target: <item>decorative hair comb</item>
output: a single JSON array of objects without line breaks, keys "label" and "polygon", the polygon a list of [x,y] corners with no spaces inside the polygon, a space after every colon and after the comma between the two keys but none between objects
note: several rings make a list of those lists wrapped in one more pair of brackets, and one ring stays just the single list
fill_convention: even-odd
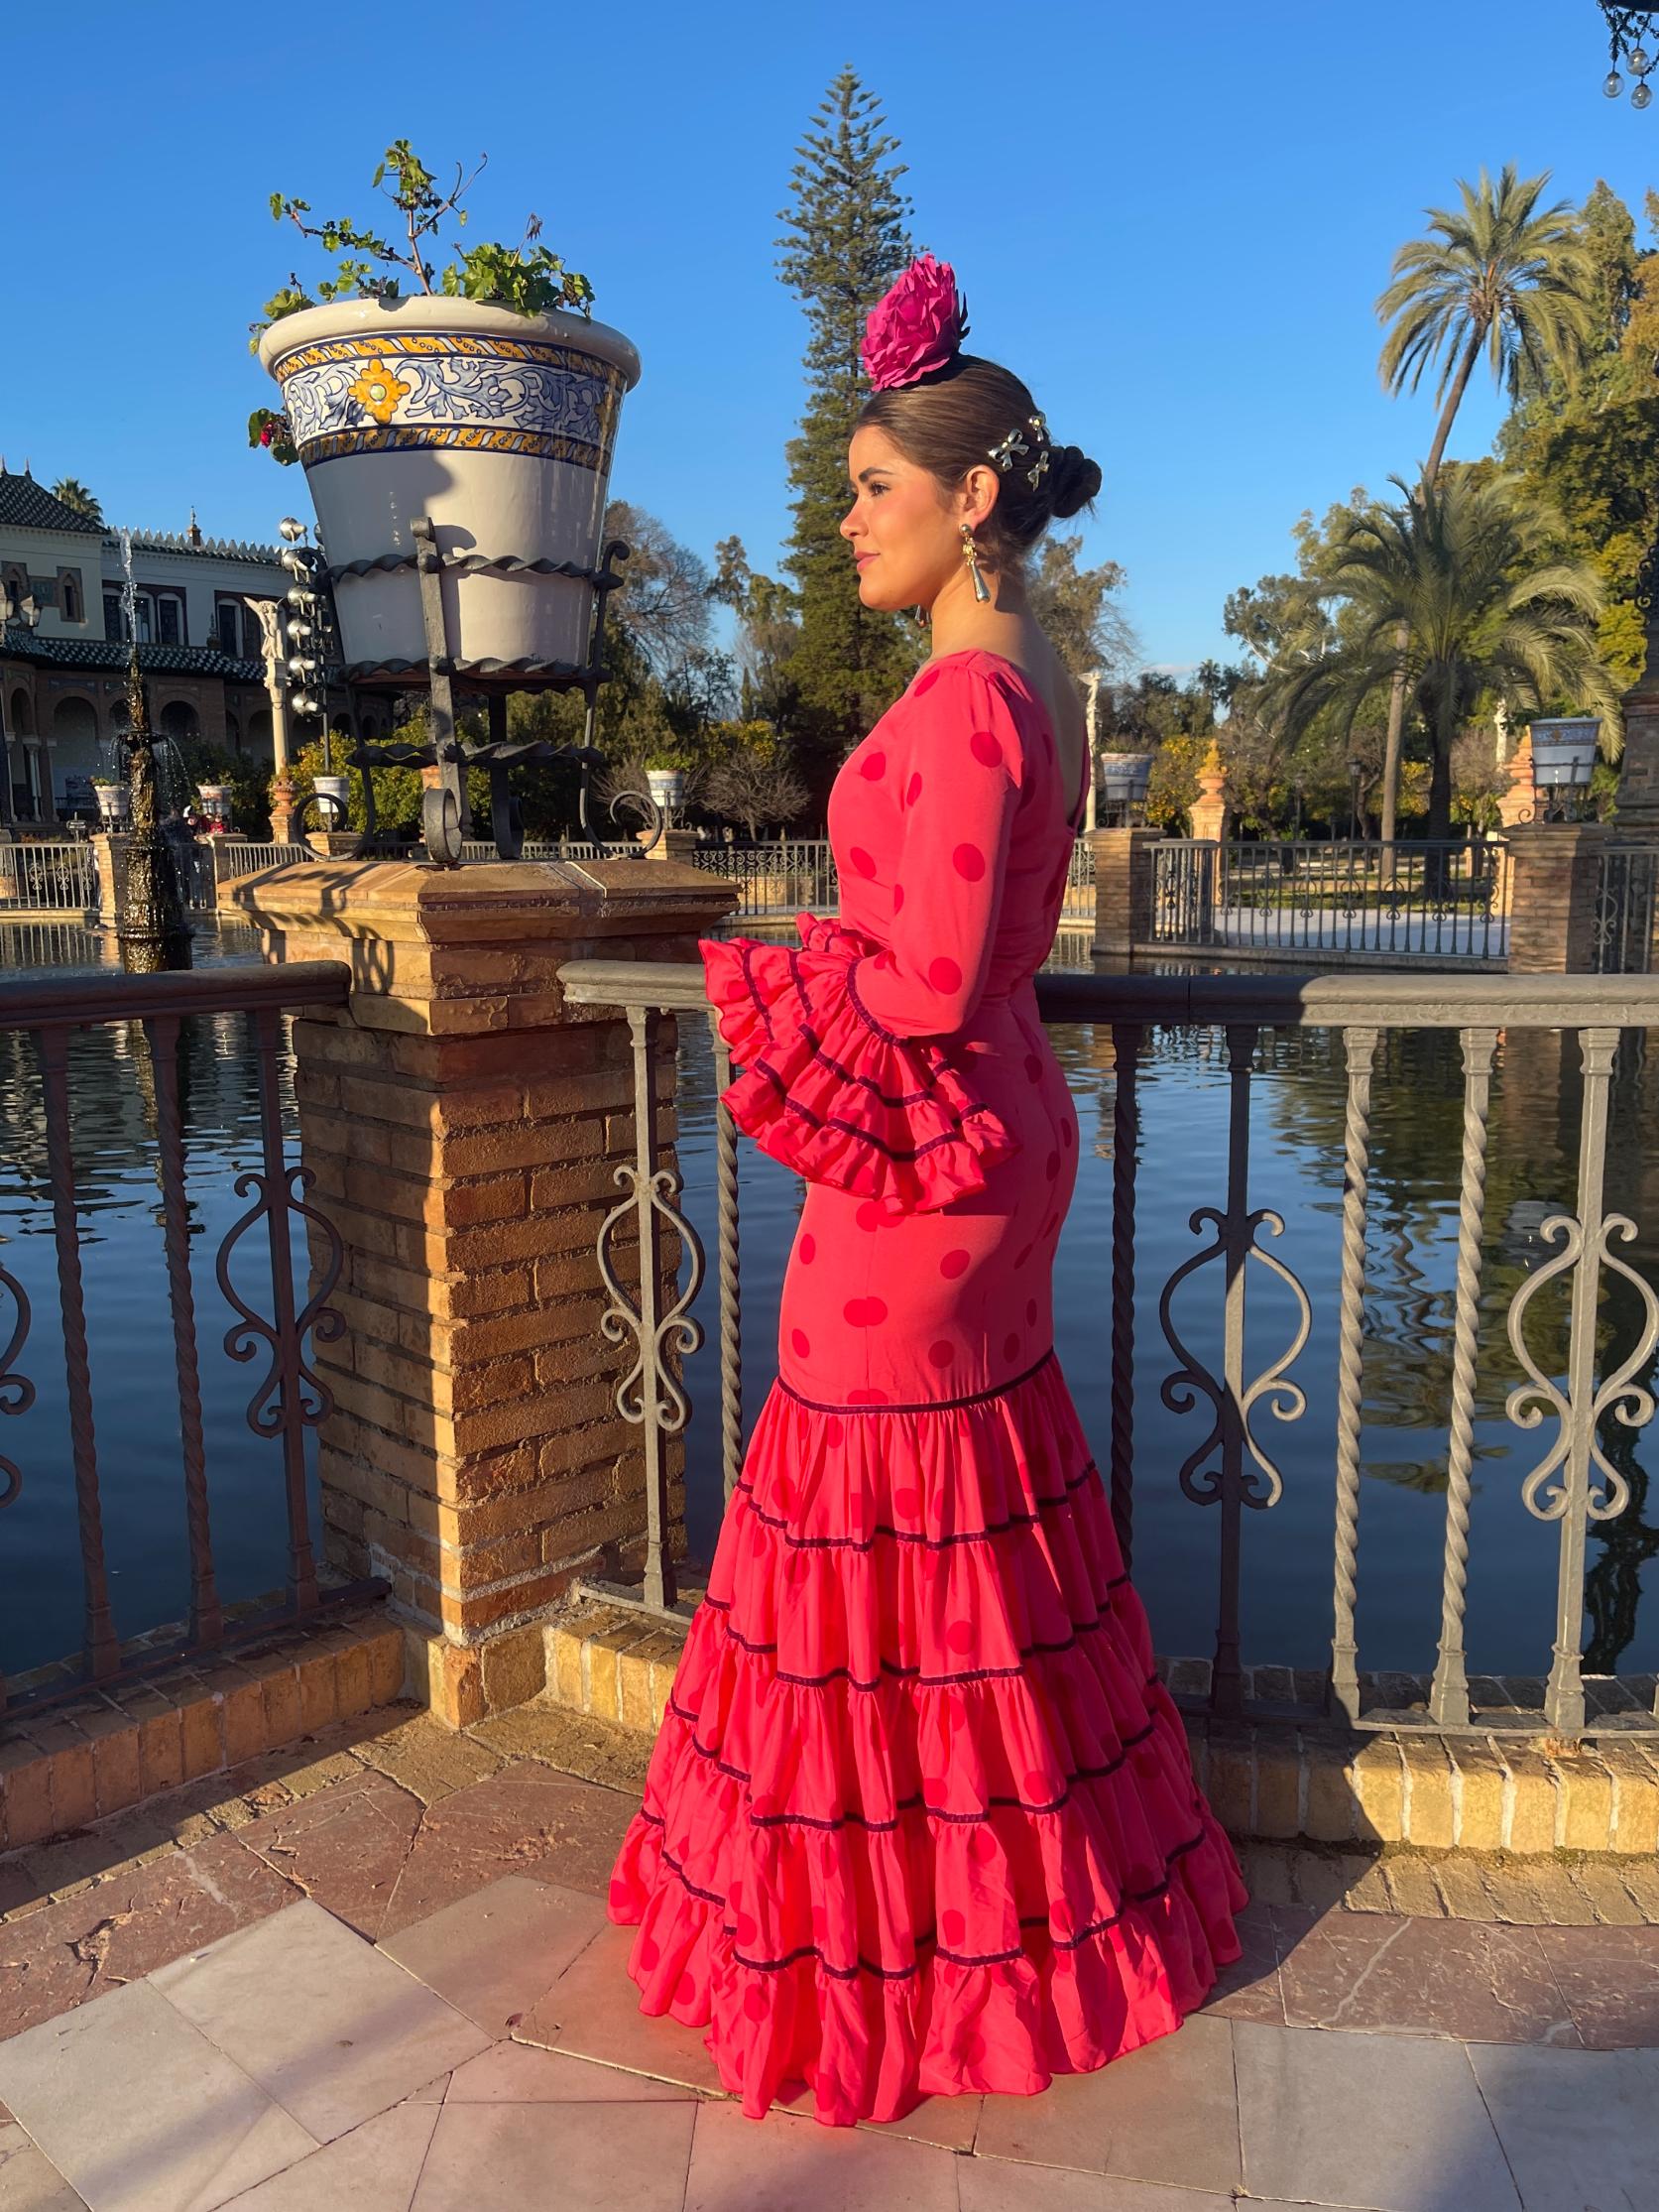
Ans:
[{"label": "decorative hair comb", "polygon": [[1041,448],[1033,465],[1023,472],[1028,484],[1035,490],[1050,464],[1051,450],[1046,422],[1041,413],[1028,418],[1028,424],[1012,430],[989,451],[988,456],[1005,474],[1011,469],[1016,456],[1023,457],[1030,452],[1030,444],[1022,432],[1027,426],[1041,439]]},{"label": "decorative hair comb", "polygon": [[873,389],[880,391],[912,384],[948,365],[959,351],[969,327],[965,300],[958,294],[953,269],[925,253],[913,261],[868,316],[861,354]]}]

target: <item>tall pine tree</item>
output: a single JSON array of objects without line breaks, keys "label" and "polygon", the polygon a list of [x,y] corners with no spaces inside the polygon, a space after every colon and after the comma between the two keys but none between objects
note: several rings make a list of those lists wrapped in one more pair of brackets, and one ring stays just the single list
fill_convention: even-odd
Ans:
[{"label": "tall pine tree", "polygon": [[856,568],[838,527],[848,508],[847,446],[868,388],[859,354],[867,315],[911,259],[908,198],[897,187],[906,166],[891,160],[899,141],[886,134],[879,104],[849,64],[834,80],[801,145],[791,179],[791,204],[778,215],[786,225],[778,274],[801,300],[810,329],[804,360],[808,392],[799,431],[786,448],[794,521],[784,562],[796,590],[800,635],[786,671],[794,693],[800,764],[820,808],[836,767],[902,687],[918,662],[918,642],[901,617],[862,607]]}]

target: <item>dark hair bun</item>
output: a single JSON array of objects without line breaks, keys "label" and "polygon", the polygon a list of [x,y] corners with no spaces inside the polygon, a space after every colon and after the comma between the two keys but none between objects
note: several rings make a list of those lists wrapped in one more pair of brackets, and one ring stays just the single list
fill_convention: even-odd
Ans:
[{"label": "dark hair bun", "polygon": [[1052,446],[1048,479],[1052,513],[1057,520],[1070,518],[1095,499],[1102,487],[1102,470],[1078,446],[1068,444]]}]

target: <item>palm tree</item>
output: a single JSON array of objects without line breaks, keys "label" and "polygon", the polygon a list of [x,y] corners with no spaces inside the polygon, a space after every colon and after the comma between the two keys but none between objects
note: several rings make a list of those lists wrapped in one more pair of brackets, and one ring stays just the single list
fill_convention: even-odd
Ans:
[{"label": "palm tree", "polygon": [[1619,750],[1614,683],[1598,651],[1596,624],[1605,598],[1600,580],[1587,563],[1545,556],[1549,518],[1519,504],[1512,477],[1477,477],[1460,468],[1443,479],[1412,486],[1396,477],[1401,503],[1357,516],[1337,544],[1327,573],[1328,589],[1349,604],[1340,640],[1317,664],[1279,679],[1277,702],[1293,732],[1305,727],[1322,707],[1333,705],[1346,730],[1394,686],[1428,727],[1433,750],[1427,832],[1432,840],[1451,837],[1452,745],[1482,695],[1495,695],[1524,714],[1563,704],[1603,717],[1603,750],[1611,757]]},{"label": "palm tree", "polygon": [[[1592,266],[1576,210],[1565,200],[1539,207],[1549,172],[1524,181],[1506,164],[1494,187],[1483,168],[1475,186],[1460,179],[1461,208],[1428,210],[1430,235],[1404,244],[1395,256],[1391,283],[1375,304],[1379,318],[1389,325],[1378,365],[1390,393],[1417,390],[1425,371],[1436,371],[1440,415],[1421,480],[1425,492],[1435,485],[1450,432],[1478,361],[1484,352],[1493,379],[1513,400],[1552,370],[1572,381],[1593,330]],[[1391,690],[1383,774],[1382,838],[1393,839],[1405,697],[1402,678]]]},{"label": "palm tree", "polygon": [[76,477],[64,477],[52,486],[53,496],[76,513],[90,521],[101,525],[103,521],[100,504],[96,498]]}]

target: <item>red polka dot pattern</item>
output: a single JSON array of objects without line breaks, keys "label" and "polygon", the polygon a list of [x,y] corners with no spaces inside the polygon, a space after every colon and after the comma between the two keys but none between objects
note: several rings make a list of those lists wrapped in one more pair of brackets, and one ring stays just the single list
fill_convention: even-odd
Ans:
[{"label": "red polka dot pattern", "polygon": [[804,1359],[810,1356],[811,1344],[807,1333],[799,1327],[795,1327],[790,1330],[789,1342],[797,1357]]},{"label": "red polka dot pattern", "polygon": [[951,1365],[955,1357],[955,1347],[947,1340],[937,1340],[929,1345],[927,1355],[930,1365],[936,1369],[942,1369]]},{"label": "red polka dot pattern", "polygon": [[857,874],[867,879],[873,878],[877,872],[877,863],[869,851],[864,848],[855,846],[849,849],[847,856],[848,865]]},{"label": "red polka dot pattern", "polygon": [[886,753],[878,749],[865,754],[859,764],[859,773],[868,781],[874,782],[880,780],[885,773],[887,764]]},{"label": "red polka dot pattern", "polygon": [[923,787],[920,772],[914,772],[908,780],[905,791],[905,803],[907,807],[913,807],[919,799]]},{"label": "red polka dot pattern", "polygon": [[937,955],[929,963],[927,971],[928,979],[934,989],[942,993],[954,992],[961,988],[962,970],[957,961],[947,955]]},{"label": "red polka dot pattern", "polygon": [[955,847],[952,854],[952,863],[957,874],[969,883],[977,883],[984,877],[986,870],[986,860],[983,851],[975,844],[963,841]]},{"label": "red polka dot pattern", "polygon": [[810,1265],[816,1257],[817,1246],[815,1237],[808,1231],[799,1237],[796,1248],[799,1260],[804,1265]]},{"label": "red polka dot pattern", "polygon": [[971,1253],[963,1247],[953,1247],[942,1256],[939,1263],[939,1272],[946,1280],[957,1280],[971,1265]]},{"label": "red polka dot pattern", "polygon": [[994,768],[1002,765],[1004,760],[1002,747],[996,735],[988,731],[979,731],[974,733],[970,741],[973,758],[984,766]]},{"label": "red polka dot pattern", "polygon": [[842,1313],[848,1325],[857,1328],[874,1327],[886,1320],[888,1312],[886,1301],[879,1296],[867,1295],[846,1300]]}]

